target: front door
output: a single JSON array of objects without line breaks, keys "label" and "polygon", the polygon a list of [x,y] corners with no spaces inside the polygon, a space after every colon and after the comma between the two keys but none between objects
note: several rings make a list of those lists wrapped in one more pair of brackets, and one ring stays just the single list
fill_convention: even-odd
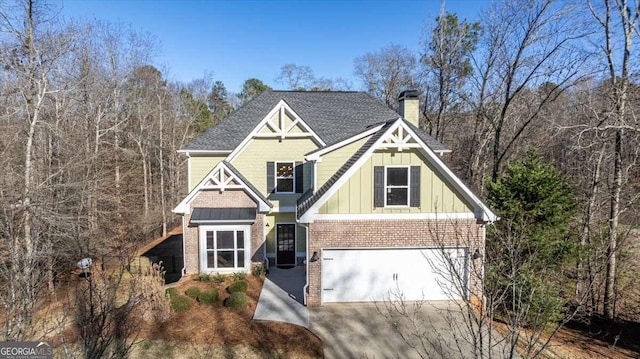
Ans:
[{"label": "front door", "polygon": [[278,266],[285,265],[296,265],[295,250],[295,224],[277,224],[277,250],[276,257]]}]

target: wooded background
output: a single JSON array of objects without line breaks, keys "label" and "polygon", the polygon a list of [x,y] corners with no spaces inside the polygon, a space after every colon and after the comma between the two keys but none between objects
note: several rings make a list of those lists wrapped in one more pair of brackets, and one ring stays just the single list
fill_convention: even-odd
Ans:
[{"label": "wooded background", "polygon": [[[421,127],[452,150],[445,160],[480,196],[487,196],[487,184],[501,182],[508,164],[526,159],[528,151],[534,149],[542,161],[560,171],[570,186],[577,210],[565,214],[569,230],[547,232],[576,247],[558,269],[563,296],[567,301],[578,300],[587,312],[638,319],[637,297],[640,286],[637,276],[640,170],[637,164],[640,150],[640,128],[637,115],[640,104],[639,54],[635,42],[640,34],[638,3],[628,0],[560,1],[542,0],[500,0],[484,10],[477,24],[443,11],[437,19],[425,19],[424,41],[410,49],[392,44],[354,59],[355,85],[343,79],[317,78],[309,66],[286,63],[275,81],[285,90],[364,90],[396,110],[398,93],[406,89],[418,89],[421,94]],[[223,83],[207,75],[188,83],[172,82],[154,63],[157,41],[124,25],[102,22],[60,21],[50,3],[32,0],[19,0],[0,3],[0,269],[0,300],[5,321],[1,338],[11,340],[33,337],[32,314],[83,257],[122,256],[181,222],[170,210],[186,195],[186,158],[177,152],[184,144],[269,86],[259,79],[247,79],[240,94],[228,93]]]}]

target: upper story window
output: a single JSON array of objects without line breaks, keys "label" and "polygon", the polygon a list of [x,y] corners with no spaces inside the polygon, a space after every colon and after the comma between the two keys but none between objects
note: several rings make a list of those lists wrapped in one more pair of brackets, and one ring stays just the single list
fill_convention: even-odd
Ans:
[{"label": "upper story window", "polygon": [[385,206],[409,206],[409,167],[385,167]]},{"label": "upper story window", "polygon": [[277,162],[267,162],[266,174],[267,182],[267,193],[286,194],[302,193],[304,185],[303,181],[304,173],[304,166],[302,162],[288,161],[279,161]]},{"label": "upper story window", "polygon": [[374,166],[374,207],[420,207],[420,178],[421,166]]},{"label": "upper story window", "polygon": [[295,186],[294,182],[295,174],[295,162],[276,162],[276,193],[295,193]]}]

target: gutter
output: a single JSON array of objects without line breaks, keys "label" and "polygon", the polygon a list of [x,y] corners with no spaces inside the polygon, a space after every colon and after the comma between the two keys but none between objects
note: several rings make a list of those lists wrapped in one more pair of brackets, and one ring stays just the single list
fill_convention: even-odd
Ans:
[{"label": "gutter", "polygon": [[306,257],[304,262],[305,264],[305,284],[303,287],[303,302],[304,306],[307,306],[307,292],[309,285],[309,255],[308,257],[309,249],[309,229],[308,224],[298,223],[305,228],[306,248]]},{"label": "gutter", "polygon": [[182,232],[183,240],[182,238],[183,254],[183,266],[181,270],[181,277],[185,277],[186,273],[186,254],[185,250],[186,246],[185,245],[186,229],[184,223],[185,225],[185,217],[183,213],[182,218]]}]

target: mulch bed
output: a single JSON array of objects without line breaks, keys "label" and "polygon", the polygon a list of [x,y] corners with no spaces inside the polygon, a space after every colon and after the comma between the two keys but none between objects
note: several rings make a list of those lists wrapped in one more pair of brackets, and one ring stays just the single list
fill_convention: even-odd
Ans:
[{"label": "mulch bed", "polygon": [[306,328],[286,323],[259,321],[252,320],[264,279],[250,275],[245,278],[249,285],[247,292],[248,304],[243,309],[235,310],[223,306],[223,301],[230,295],[226,289],[233,281],[231,277],[221,284],[213,281],[203,282],[189,279],[178,284],[175,288],[182,294],[190,287],[196,286],[204,290],[217,289],[219,294],[218,301],[212,304],[201,304],[194,300],[191,308],[185,311],[171,314],[167,320],[148,329],[144,336],[150,339],[156,339],[172,341],[182,341],[194,344],[201,344],[246,345],[267,351],[293,353],[303,357],[323,357],[323,345],[320,339]]}]

